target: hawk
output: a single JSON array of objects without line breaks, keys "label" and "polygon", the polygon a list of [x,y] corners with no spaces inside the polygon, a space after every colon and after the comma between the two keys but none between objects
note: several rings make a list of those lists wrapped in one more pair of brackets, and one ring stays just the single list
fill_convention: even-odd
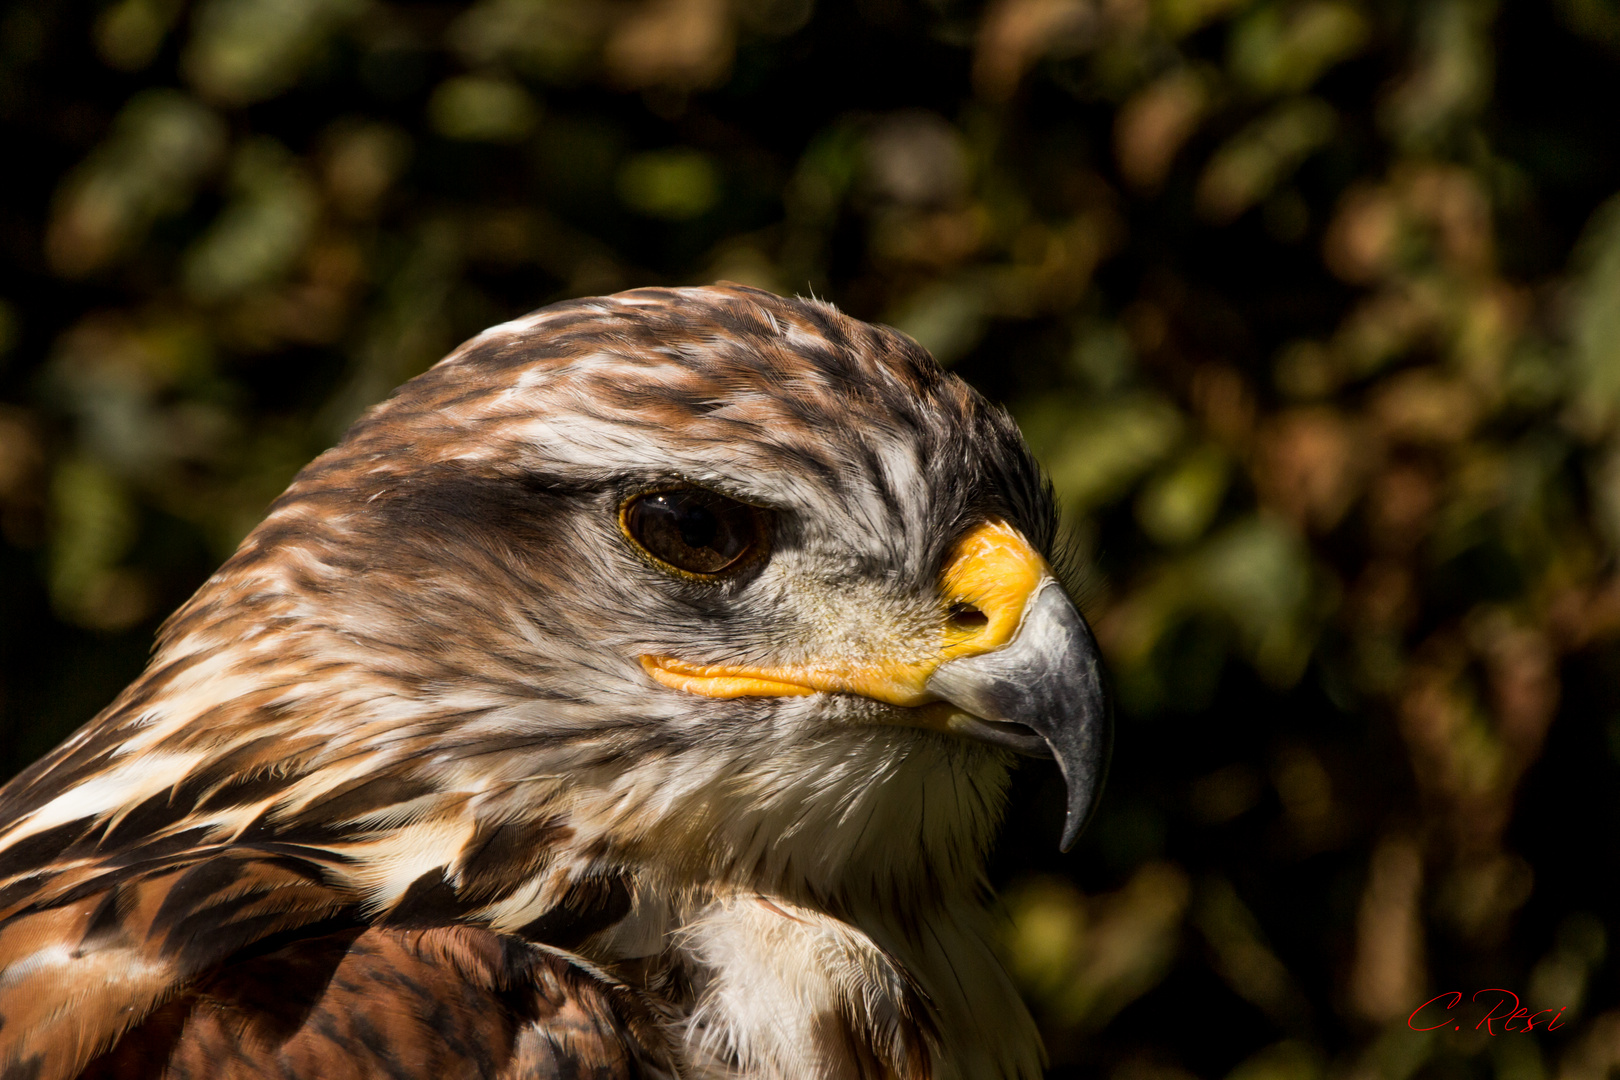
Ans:
[{"label": "hawk", "polygon": [[297,477],[239,549],[162,628],[148,669],[100,715],[0,790],[0,1076],[11,1078],[690,1078],[1015,1080],[1039,1075],[1042,1051],[1031,1020],[992,952],[983,870],[1017,753],[1054,756],[1068,783],[1066,847],[1090,814],[1107,756],[1108,712],[1092,635],[1048,565],[1056,527],[1052,494],[1013,422],[899,333],[850,319],[826,304],[728,287],[644,290],[562,303],[483,332],[369,412]]}]

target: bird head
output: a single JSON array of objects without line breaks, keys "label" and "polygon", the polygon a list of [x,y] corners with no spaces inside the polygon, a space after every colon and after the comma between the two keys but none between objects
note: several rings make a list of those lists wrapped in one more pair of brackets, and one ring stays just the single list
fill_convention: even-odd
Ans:
[{"label": "bird head", "polygon": [[1090,814],[1105,765],[1109,723],[1094,640],[1049,566],[1056,527],[1052,494],[1012,421],[900,334],[844,317],[829,306],[730,287],[638,291],[557,305],[483,333],[360,419],[340,444],[307,467],[234,556],[165,627],[150,671],[66,754],[95,762],[98,779],[52,815],[121,813],[162,788],[186,826],[231,835],[318,835],[345,848],[378,905],[397,898],[427,867],[460,867],[464,885],[491,820],[571,838],[576,859],[660,867],[692,879],[730,873],[831,895],[850,877],[973,880],[1000,813],[1012,752],[1055,758],[1069,786],[1065,847]]}]

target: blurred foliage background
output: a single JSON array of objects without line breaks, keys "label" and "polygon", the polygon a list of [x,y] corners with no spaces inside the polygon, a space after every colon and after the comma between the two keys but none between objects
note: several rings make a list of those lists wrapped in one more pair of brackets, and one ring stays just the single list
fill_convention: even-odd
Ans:
[{"label": "blurred foliage background", "polygon": [[[1620,198],[1620,7],[1612,0],[514,0],[20,0],[0,15],[0,536],[0,762],[16,770],[93,714],[141,667],[155,625],[224,558],[294,472],[363,409],[477,330],[551,300],[647,284],[733,280],[822,297],[911,334],[1018,415],[1063,496],[1078,588],[1116,674],[1123,708],[1114,777],[1098,821],[1071,858],[1053,850],[1062,797],[1051,770],[1025,768],[993,871],[1008,906],[1010,960],[1047,1035],[1055,1076],[1142,1080],[1601,1080],[1620,1063],[1620,874]],[[1567,1013],[1554,1033],[1413,1032],[1407,1014],[1432,994],[1488,987]]]}]

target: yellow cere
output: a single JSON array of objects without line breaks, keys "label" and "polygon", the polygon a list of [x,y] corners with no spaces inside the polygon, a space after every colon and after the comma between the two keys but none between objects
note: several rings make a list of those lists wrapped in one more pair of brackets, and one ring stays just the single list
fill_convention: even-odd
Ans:
[{"label": "yellow cere", "polygon": [[[710,697],[799,696],[820,692],[851,692],[899,706],[921,706],[936,699],[924,689],[932,671],[949,659],[986,653],[1007,644],[1017,632],[1027,601],[1050,573],[1046,563],[1017,530],[1003,521],[993,520],[979,526],[958,541],[941,575],[941,647],[938,656],[919,661],[875,661],[859,665],[844,661],[761,668],[695,664],[669,657],[645,656],[640,659],[651,677],[665,686]],[[971,605],[986,617],[979,625],[954,625],[946,613],[961,605]]]}]

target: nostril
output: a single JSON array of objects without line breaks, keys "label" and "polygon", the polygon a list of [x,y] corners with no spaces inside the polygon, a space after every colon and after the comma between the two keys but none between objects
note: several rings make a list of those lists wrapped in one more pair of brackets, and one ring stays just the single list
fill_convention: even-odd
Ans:
[{"label": "nostril", "polygon": [[956,603],[951,606],[948,616],[948,620],[952,628],[961,631],[976,631],[988,625],[988,617],[976,606],[966,603]]}]

